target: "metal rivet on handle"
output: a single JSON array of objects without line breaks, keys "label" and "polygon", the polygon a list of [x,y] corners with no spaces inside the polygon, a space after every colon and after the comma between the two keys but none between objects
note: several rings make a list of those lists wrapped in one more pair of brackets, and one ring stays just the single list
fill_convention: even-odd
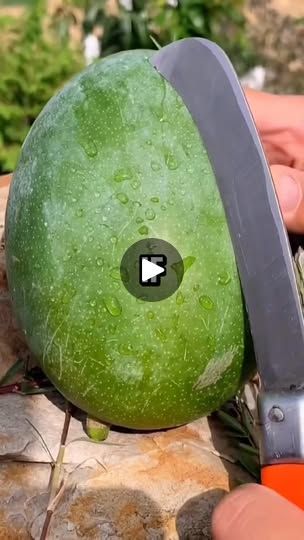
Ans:
[{"label": "metal rivet on handle", "polygon": [[275,422],[280,422],[284,420],[284,412],[277,406],[273,406],[270,410],[268,414],[268,418],[272,421]]}]

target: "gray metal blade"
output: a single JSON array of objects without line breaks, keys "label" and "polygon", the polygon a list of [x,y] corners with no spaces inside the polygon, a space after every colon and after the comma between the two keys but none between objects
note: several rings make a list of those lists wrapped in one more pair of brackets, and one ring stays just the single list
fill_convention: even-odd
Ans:
[{"label": "gray metal blade", "polygon": [[154,66],[183,99],[199,131],[214,171],[225,210],[246,303],[259,371],[264,388],[276,390],[302,385],[304,381],[304,322],[288,238],[282,219],[270,172],[251,113],[233,67],[224,52],[212,42],[198,38],[189,38],[171,44],[156,52],[151,61]]}]

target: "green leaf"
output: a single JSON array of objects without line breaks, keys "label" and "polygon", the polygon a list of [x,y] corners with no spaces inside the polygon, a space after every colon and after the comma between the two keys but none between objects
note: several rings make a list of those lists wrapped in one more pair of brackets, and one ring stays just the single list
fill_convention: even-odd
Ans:
[{"label": "green leaf", "polygon": [[260,466],[258,461],[253,458],[254,457],[244,453],[237,455],[237,458],[240,463],[251,475],[254,478],[258,481],[260,480]]},{"label": "green leaf", "polygon": [[254,447],[244,443],[239,442],[238,445],[239,448],[245,452],[246,452],[252,455],[259,457],[259,453],[258,449]]},{"label": "green leaf", "polygon": [[20,359],[17,359],[15,363],[14,363],[0,380],[0,387],[8,384],[14,380],[17,375],[25,373],[24,372],[24,361]]},{"label": "green leaf", "polygon": [[231,428],[238,433],[242,435],[247,437],[247,432],[238,420],[232,416],[221,410],[217,411],[217,415],[223,423],[227,426]]}]

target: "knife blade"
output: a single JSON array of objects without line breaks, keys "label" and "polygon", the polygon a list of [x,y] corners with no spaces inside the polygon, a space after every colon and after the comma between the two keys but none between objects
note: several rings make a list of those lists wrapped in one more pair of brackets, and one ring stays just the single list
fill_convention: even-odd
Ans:
[{"label": "knife blade", "polygon": [[[304,434],[302,426],[304,415],[304,321],[289,242],[269,168],[256,127],[244,94],[233,67],[223,50],[213,42],[199,38],[187,38],[171,44],[156,52],[151,61],[156,70],[167,80],[182,98],[196,125],[211,162],[224,208],[234,250],[254,344],[255,354],[263,389],[259,397],[259,417],[261,425],[261,447],[262,481],[291,500],[292,494],[286,489],[286,465],[291,475],[290,463],[294,464],[293,473],[304,477],[304,467],[295,473],[298,464],[304,463]],[[296,503],[304,508],[304,486],[300,495],[296,495]]]}]

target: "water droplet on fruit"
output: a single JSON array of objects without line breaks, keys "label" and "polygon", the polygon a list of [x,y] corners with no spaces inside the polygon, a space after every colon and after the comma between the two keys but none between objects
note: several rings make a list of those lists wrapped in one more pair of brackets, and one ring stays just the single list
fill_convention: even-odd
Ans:
[{"label": "water droplet on fruit", "polygon": [[145,215],[148,220],[154,220],[156,216],[156,215],[153,209],[150,208],[146,210]]},{"label": "water droplet on fruit", "polygon": [[136,219],[136,223],[139,224],[143,222],[144,221],[143,218],[142,219],[139,215]]},{"label": "water droplet on fruit", "polygon": [[151,202],[156,203],[160,202],[159,201],[159,197],[155,196],[150,198]]},{"label": "water droplet on fruit", "polygon": [[81,208],[79,208],[76,212],[76,216],[78,217],[82,217],[84,214],[84,210]]},{"label": "water droplet on fruit", "polygon": [[191,156],[191,152],[192,146],[190,143],[184,143],[182,146],[185,153],[187,157],[190,157]]},{"label": "water droplet on fruit", "polygon": [[152,144],[152,142],[150,139],[146,141],[146,144],[149,146],[153,145]]},{"label": "water droplet on fruit", "polygon": [[227,285],[231,280],[231,276],[226,271],[220,274],[219,274],[217,282],[221,285]]},{"label": "water droplet on fruit", "polygon": [[96,262],[97,266],[101,267],[103,264],[103,259],[99,257],[99,258],[96,259]]},{"label": "water droplet on fruit", "polygon": [[91,307],[95,307],[96,305],[96,300],[92,299],[89,303]]},{"label": "water droplet on fruit", "polygon": [[149,320],[153,320],[155,317],[155,316],[154,312],[150,311],[147,312],[147,317]]},{"label": "water droplet on fruit", "polygon": [[74,197],[72,197],[72,201],[73,203],[77,202],[77,199]]},{"label": "water droplet on fruit", "polygon": [[132,200],[131,205],[132,210],[137,211],[135,210],[143,205],[138,201],[133,201]]},{"label": "water droplet on fruit", "polygon": [[188,256],[183,259],[183,263],[184,273],[193,265],[196,260],[196,257],[192,256]]},{"label": "water droplet on fruit", "polygon": [[159,171],[161,168],[161,164],[155,161],[151,161],[151,169],[154,171]]},{"label": "water droplet on fruit", "polygon": [[133,176],[130,170],[119,169],[115,174],[114,177],[114,181],[118,183],[128,180],[132,179]]},{"label": "water droplet on fruit", "polygon": [[116,194],[116,198],[123,204],[127,204],[129,200],[128,196],[125,193],[121,192]]},{"label": "water droplet on fruit", "polygon": [[84,140],[81,144],[82,147],[87,155],[92,158],[96,156],[98,151],[95,142],[91,140]]},{"label": "water droplet on fruit", "polygon": [[193,291],[196,292],[200,289],[200,285],[199,284],[195,284],[193,287]]},{"label": "water droplet on fruit", "polygon": [[164,204],[162,205],[161,206],[161,210],[165,211],[167,208],[168,207]]},{"label": "water droplet on fruit", "polygon": [[200,304],[204,309],[211,310],[214,308],[214,304],[213,300],[210,297],[206,295],[203,295],[199,297],[199,302]]},{"label": "water droplet on fruit", "polygon": [[176,297],[176,304],[178,305],[182,305],[185,301],[184,295],[183,295],[181,291],[178,291]]},{"label": "water droplet on fruit", "polygon": [[161,328],[157,328],[155,331],[155,335],[161,340],[159,341],[165,342],[167,338],[166,334]]},{"label": "water droplet on fruit", "polygon": [[112,244],[116,244],[118,240],[118,237],[114,235],[110,238]]},{"label": "water droplet on fruit", "polygon": [[138,230],[139,234],[143,235],[147,235],[149,231],[147,226],[145,225],[141,226]]},{"label": "water droplet on fruit", "polygon": [[119,267],[115,267],[111,269],[110,273],[110,277],[114,280],[120,280],[121,276],[120,273],[120,269]]},{"label": "water droplet on fruit", "polygon": [[135,190],[138,189],[140,186],[141,185],[139,180],[137,178],[135,181],[131,183],[132,190],[133,189]]},{"label": "water droplet on fruit", "polygon": [[109,295],[105,297],[104,298],[104,303],[107,310],[112,316],[116,317],[120,315],[122,311],[122,308],[118,300],[115,296]]},{"label": "water droplet on fruit", "polygon": [[134,349],[132,345],[130,344],[120,344],[118,349],[119,349],[120,354],[127,356],[129,356],[133,354],[134,353]]},{"label": "water droplet on fruit", "polygon": [[175,170],[177,169],[179,165],[174,155],[170,151],[165,154],[165,163],[169,170]]}]

